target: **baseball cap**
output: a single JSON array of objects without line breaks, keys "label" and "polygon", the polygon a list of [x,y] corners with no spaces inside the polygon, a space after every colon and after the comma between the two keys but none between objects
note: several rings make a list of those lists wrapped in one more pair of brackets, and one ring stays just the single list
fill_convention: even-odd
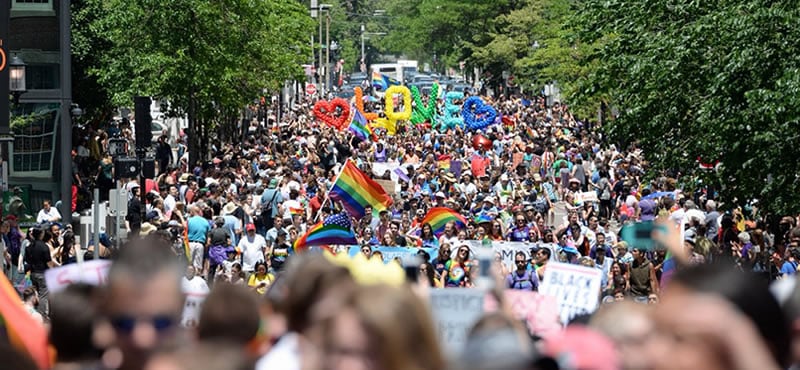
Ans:
[{"label": "baseball cap", "polygon": [[255,225],[251,223],[248,223],[246,226],[246,231],[255,231],[256,229]]}]

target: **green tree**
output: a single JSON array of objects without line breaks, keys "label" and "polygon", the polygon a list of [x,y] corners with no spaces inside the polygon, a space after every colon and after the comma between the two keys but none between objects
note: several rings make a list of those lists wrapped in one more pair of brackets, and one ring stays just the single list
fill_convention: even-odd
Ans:
[{"label": "green tree", "polygon": [[188,116],[190,163],[195,163],[200,153],[207,153],[208,129],[214,125],[228,120],[260,94],[264,88],[276,91],[286,79],[303,79],[302,64],[310,60],[309,37],[314,29],[306,7],[293,0],[218,0],[214,1],[198,0],[93,0],[103,9],[101,15],[91,23],[92,32],[103,37],[111,46],[91,71],[111,93],[112,102],[119,105],[128,104],[135,95],[155,96],[170,102],[174,111]]},{"label": "green tree", "polygon": [[[800,9],[791,1],[742,0],[633,2],[617,0],[585,0],[574,24],[579,24],[582,42],[591,43],[604,39],[603,47],[587,56],[586,63],[596,63],[598,68],[582,83],[580,98],[606,95],[610,104],[619,109],[619,117],[606,128],[610,137],[623,143],[635,143],[644,148],[645,156],[656,169],[676,171],[717,183],[730,204],[757,197],[766,209],[776,212],[795,212],[800,210],[800,164],[795,160],[800,153],[797,127],[800,116],[800,43]],[[697,157],[706,162],[722,161],[719,173],[698,171]]]}]

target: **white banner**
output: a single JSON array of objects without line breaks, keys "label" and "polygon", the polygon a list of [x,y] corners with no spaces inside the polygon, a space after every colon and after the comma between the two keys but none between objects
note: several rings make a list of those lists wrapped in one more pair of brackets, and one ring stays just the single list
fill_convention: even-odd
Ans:
[{"label": "white banner", "polygon": [[104,285],[107,281],[108,271],[112,261],[106,260],[92,260],[81,263],[74,263],[46,270],[45,275],[46,284],[50,293],[60,292],[72,283],[83,283],[96,286]]},{"label": "white banner", "polygon": [[593,313],[599,305],[599,299],[602,271],[596,268],[591,268],[583,266],[556,262],[549,262],[546,267],[542,284],[538,287],[541,294],[555,297],[559,310],[561,322],[566,325],[571,319],[579,315]]}]

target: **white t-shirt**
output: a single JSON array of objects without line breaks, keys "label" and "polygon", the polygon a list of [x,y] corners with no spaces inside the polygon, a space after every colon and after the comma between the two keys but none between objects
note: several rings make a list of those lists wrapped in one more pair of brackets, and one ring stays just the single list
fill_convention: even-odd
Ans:
[{"label": "white t-shirt", "polygon": [[255,263],[264,259],[264,254],[263,252],[267,246],[265,238],[259,234],[255,234],[255,236],[251,238],[248,236],[243,237],[239,242],[238,246],[243,254],[242,271],[249,272],[253,272]]},{"label": "white t-shirt", "polygon": [[37,223],[42,223],[55,221],[56,217],[59,221],[62,218],[59,212],[56,208],[51,206],[49,211],[45,211],[44,208],[40,210],[37,216]]},{"label": "white t-shirt", "polygon": [[286,333],[271,350],[257,361],[255,368],[257,370],[300,370],[301,366],[299,344],[299,338],[297,334],[293,333]]}]

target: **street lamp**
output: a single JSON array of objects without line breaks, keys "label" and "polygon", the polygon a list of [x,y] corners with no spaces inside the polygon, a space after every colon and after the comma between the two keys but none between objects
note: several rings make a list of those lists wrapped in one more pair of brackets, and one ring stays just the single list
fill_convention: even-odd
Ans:
[{"label": "street lamp", "polygon": [[365,40],[367,35],[374,35],[378,36],[382,35],[386,35],[386,33],[384,32],[365,32],[365,27],[362,23],[361,28],[361,60],[363,72],[366,72],[365,46]]},{"label": "street lamp", "polygon": [[15,55],[8,64],[9,68],[9,90],[13,97],[14,105],[19,104],[19,99],[22,94],[26,92],[26,65],[23,60],[16,55]]}]

